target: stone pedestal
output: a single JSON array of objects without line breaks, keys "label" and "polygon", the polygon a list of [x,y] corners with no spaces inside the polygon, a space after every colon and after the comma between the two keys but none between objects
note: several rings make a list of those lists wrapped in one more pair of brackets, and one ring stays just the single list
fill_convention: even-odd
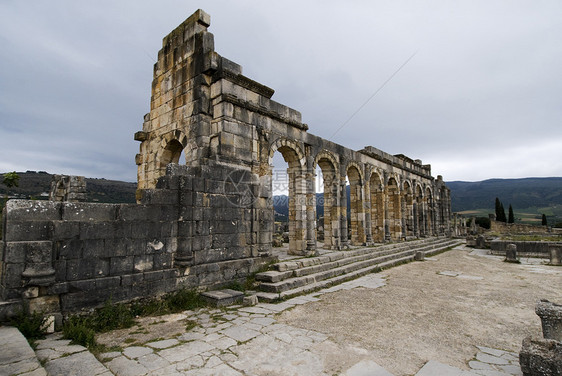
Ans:
[{"label": "stone pedestal", "polygon": [[417,261],[424,261],[425,257],[425,253],[422,251],[418,251],[415,253],[414,260]]},{"label": "stone pedestal", "polygon": [[519,262],[517,258],[517,246],[514,244],[508,244],[506,248],[506,257],[505,261],[508,262]]},{"label": "stone pedestal", "polygon": [[537,303],[535,311],[541,319],[544,338],[538,338],[528,337],[523,340],[522,347],[519,356],[521,370],[524,376],[557,376],[562,375],[562,306],[545,300],[542,300]]},{"label": "stone pedestal", "polygon": [[558,244],[551,244],[550,246],[549,244],[550,258],[550,264],[553,265],[561,266],[562,264],[562,245]]},{"label": "stone pedestal", "polygon": [[541,319],[543,333],[544,339],[552,339],[557,341],[562,342],[562,306],[548,301],[549,300],[542,300],[536,305],[535,312]]}]

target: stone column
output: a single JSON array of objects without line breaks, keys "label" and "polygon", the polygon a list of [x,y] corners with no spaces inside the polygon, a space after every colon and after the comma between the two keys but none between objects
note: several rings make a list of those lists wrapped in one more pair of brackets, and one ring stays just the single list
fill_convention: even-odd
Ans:
[{"label": "stone column", "polygon": [[316,225],[315,215],[316,211],[315,186],[315,172],[312,167],[313,165],[313,157],[307,157],[307,169],[305,181],[306,201],[306,250],[307,255],[312,255],[316,253]]},{"label": "stone column", "polygon": [[372,245],[373,243],[372,231],[371,210],[371,202],[370,185],[369,181],[365,181],[365,185],[364,187],[365,191],[365,195],[363,203],[364,207],[365,219],[365,227],[366,245]]},{"label": "stone column", "polygon": [[340,211],[341,245],[343,248],[347,248],[349,245],[348,237],[347,216],[347,206],[348,208],[347,198],[346,183],[345,176],[340,178],[340,192],[341,202]]},{"label": "stone column", "polygon": [[391,229],[389,210],[389,203],[390,197],[388,193],[388,189],[389,188],[385,189],[385,193],[383,198],[384,202],[384,240],[387,241],[391,241],[391,232],[390,227]]}]

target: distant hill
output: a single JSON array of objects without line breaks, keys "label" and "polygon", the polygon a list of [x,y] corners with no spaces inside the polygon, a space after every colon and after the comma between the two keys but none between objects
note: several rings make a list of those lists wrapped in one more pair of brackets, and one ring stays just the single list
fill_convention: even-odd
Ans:
[{"label": "distant hill", "polygon": [[[110,203],[135,203],[135,192],[137,187],[136,183],[118,181],[102,179],[86,178],[87,201],[91,202]],[[52,175],[44,171],[34,172],[36,171],[27,171],[25,172],[17,172],[20,177],[18,187],[14,187],[9,190],[10,196],[15,196],[21,198],[44,199],[48,199],[48,194],[50,190]],[[2,184],[0,184],[0,194],[3,198],[8,189]],[[0,173],[0,176],[4,173]]]},{"label": "distant hill", "polygon": [[[562,177],[553,177],[549,178],[493,179],[477,182],[471,182],[455,181],[446,183],[451,190],[452,212],[459,212],[482,209],[486,209],[491,213],[494,209],[495,198],[498,197],[504,205],[506,210],[511,203],[516,212],[531,208],[538,209],[530,212],[541,213],[547,212],[547,215],[557,221],[562,220]],[[112,203],[135,203],[135,197],[136,183],[101,179],[86,178],[87,188],[87,200],[91,202]],[[10,189],[10,196],[16,196],[22,198],[47,199],[53,174],[42,171],[17,172],[20,177],[19,187]],[[286,196],[275,196],[274,201],[275,212],[279,214],[279,219],[286,218],[288,214],[288,204]],[[0,184],[0,197],[4,196],[7,190],[4,185]],[[319,216],[323,216],[323,209],[319,204],[317,212]],[[323,193],[317,193],[317,203],[323,197]],[[349,185],[348,187],[348,201],[349,199]],[[550,208],[550,212],[544,208]]]},{"label": "distant hill", "polygon": [[[451,190],[451,196],[452,212],[459,212],[481,209],[479,215],[487,216],[487,212],[494,213],[495,198],[498,197],[504,205],[506,211],[511,203],[515,212],[533,208],[527,211],[530,216],[534,215],[540,217],[540,213],[546,213],[550,223],[557,222],[562,219],[562,177],[554,177],[550,178],[495,179],[476,182],[453,181],[445,183]],[[286,196],[275,196],[274,203],[276,213],[286,216],[288,213],[288,209]],[[317,212],[319,216],[323,215],[323,208],[318,205]],[[321,193],[317,195],[317,200],[322,197]],[[349,185],[348,187],[348,201],[349,199]]]},{"label": "distant hill", "polygon": [[493,209],[497,196],[504,205],[506,210],[510,204],[515,208],[522,209],[534,207],[546,207],[562,205],[562,177],[552,177],[548,178],[497,179],[488,180],[477,182],[466,182],[460,181],[446,182],[446,184],[451,190],[451,202],[453,212],[457,212],[485,208]]}]

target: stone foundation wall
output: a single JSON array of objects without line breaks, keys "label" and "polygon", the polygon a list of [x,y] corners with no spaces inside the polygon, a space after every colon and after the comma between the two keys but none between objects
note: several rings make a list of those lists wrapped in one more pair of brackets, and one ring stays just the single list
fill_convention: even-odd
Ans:
[{"label": "stone foundation wall", "polygon": [[497,255],[505,255],[508,244],[515,244],[517,247],[517,255],[524,257],[531,257],[550,258],[550,248],[549,248],[551,244],[558,244],[552,242],[530,241],[522,241],[492,240],[490,244],[491,253]]},{"label": "stone foundation wall", "polygon": [[[186,167],[170,165],[166,176],[160,179],[157,188],[144,191],[140,204],[105,204],[12,200],[8,201],[4,212],[0,287],[2,300],[22,299],[34,310],[70,312],[99,305],[110,298],[114,301],[125,301],[140,297],[155,296],[184,287],[201,289],[241,280],[267,262],[271,243],[271,233],[260,230],[259,220],[268,220],[274,213],[259,208],[259,199],[242,202],[238,191],[252,192],[253,184],[246,179],[244,170],[216,166],[197,171]],[[230,176],[237,185],[228,180]]]}]

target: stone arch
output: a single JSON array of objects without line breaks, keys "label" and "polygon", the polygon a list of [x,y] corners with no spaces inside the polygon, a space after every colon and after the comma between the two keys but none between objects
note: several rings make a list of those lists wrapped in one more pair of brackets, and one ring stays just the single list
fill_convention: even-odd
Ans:
[{"label": "stone arch", "polygon": [[[280,152],[288,166],[287,171],[288,197],[289,225],[289,254],[298,255],[305,255],[307,248],[307,213],[306,209],[307,185],[311,183],[306,181],[306,169],[304,153],[298,144],[294,141],[287,139],[279,139],[271,144],[269,152],[269,176],[270,178],[269,187],[272,193],[272,161],[275,151]],[[274,210],[272,204],[270,209]]]},{"label": "stone arch", "polygon": [[276,140],[271,144],[269,154],[269,162],[270,166],[274,155],[275,151],[279,151],[283,156],[283,157],[292,169],[296,167],[304,168],[305,164],[305,155],[302,149],[297,142],[289,139],[281,138]]},{"label": "stone arch", "polygon": [[414,234],[413,204],[413,194],[412,183],[408,180],[404,180],[402,184],[401,204],[402,206],[402,232],[404,237],[413,236]]},{"label": "stone arch", "polygon": [[339,167],[339,163],[337,157],[333,155],[334,154],[327,150],[321,150],[316,156],[314,160],[314,168],[318,165],[321,160],[325,160],[331,162],[331,163],[338,172]]},{"label": "stone arch", "polygon": [[[157,179],[165,175],[166,171],[167,165],[171,163],[181,164],[184,163],[190,166],[190,163],[198,158],[192,155],[193,152],[196,152],[196,148],[193,143],[190,143],[184,133],[178,130],[165,134],[161,139],[153,162],[153,167],[155,171],[153,184],[156,184]],[[183,151],[185,155],[185,161],[179,161]]]},{"label": "stone arch", "polygon": [[401,203],[399,179],[396,175],[391,175],[388,179],[386,187],[386,208],[387,206],[386,215],[386,224],[385,226],[386,236],[394,240],[400,239],[402,235],[401,227]]},{"label": "stone arch", "polygon": [[358,163],[354,161],[350,161],[347,165],[346,172],[350,185],[350,197],[349,202],[350,212],[350,219],[351,245],[361,245],[366,243],[365,222],[365,214],[363,208],[364,199],[363,190],[364,181],[363,178],[362,169]]},{"label": "stone arch", "polygon": [[[356,185],[357,184],[363,185],[364,179],[363,173],[363,169],[361,165],[357,162],[352,160],[347,163],[346,170],[345,170],[347,175],[350,180],[350,184],[351,184],[351,180],[352,178],[356,181]],[[353,171],[353,177],[349,175],[350,170]]]},{"label": "stone arch", "polygon": [[324,216],[323,226],[324,234],[324,249],[340,249],[340,235],[339,216],[338,195],[339,181],[337,172],[339,167],[335,157],[329,152],[325,151],[321,151],[316,157],[314,161],[314,171],[317,164],[320,168],[322,172],[324,190],[323,195],[323,203],[322,201]]},{"label": "stone arch", "polygon": [[385,239],[385,227],[384,223],[385,215],[385,193],[383,181],[384,177],[382,171],[376,169],[371,172],[369,179],[370,208],[371,216],[371,232],[374,242],[383,242]]}]

